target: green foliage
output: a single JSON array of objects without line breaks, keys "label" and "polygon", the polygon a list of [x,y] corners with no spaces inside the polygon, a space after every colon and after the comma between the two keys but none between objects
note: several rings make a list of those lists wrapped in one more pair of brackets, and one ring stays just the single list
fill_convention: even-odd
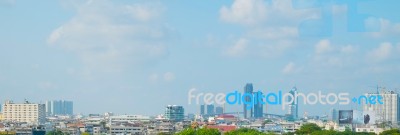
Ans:
[{"label": "green foliage", "polygon": [[84,132],[80,135],[90,135],[90,133]]},{"label": "green foliage", "polygon": [[228,132],[224,133],[224,135],[266,135],[268,134],[264,133],[258,131],[254,129],[245,128],[242,128]]},{"label": "green foliage", "polygon": [[188,128],[184,130],[175,134],[176,135],[221,135],[221,134],[218,129],[203,128],[196,130],[195,130],[191,128]]},{"label": "green foliage", "polygon": [[306,134],[310,134],[316,131],[321,131],[322,129],[317,125],[313,123],[309,123],[302,125],[300,129],[295,132],[297,134],[301,134],[299,135]]},{"label": "green foliage", "polygon": [[382,132],[382,133],[379,134],[381,135],[400,135],[400,130],[398,129],[390,129],[392,130],[387,130]]},{"label": "green foliage", "polygon": [[64,133],[61,131],[57,130],[53,131],[55,130],[48,132],[47,131],[46,135],[70,135],[65,133]]}]

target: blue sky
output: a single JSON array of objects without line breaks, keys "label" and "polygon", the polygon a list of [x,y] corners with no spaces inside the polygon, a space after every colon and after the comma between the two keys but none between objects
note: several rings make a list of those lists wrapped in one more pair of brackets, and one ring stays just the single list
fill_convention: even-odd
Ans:
[{"label": "blue sky", "polygon": [[[11,99],[19,103],[25,99],[42,103],[46,100],[61,99],[74,101],[76,113],[94,113],[113,112],[121,114],[146,114],[153,115],[163,113],[165,105],[172,104],[184,105],[186,112],[197,112],[199,107],[187,104],[187,93],[192,87],[202,92],[229,92],[235,90],[242,90],[245,84],[249,82],[253,83],[255,88],[264,91],[289,91],[291,87],[297,86],[299,91],[308,92],[322,91],[329,92],[349,92],[354,95],[375,91],[371,86],[381,85],[393,90],[400,87],[398,79],[400,72],[400,16],[398,9],[399,1],[395,0],[344,1],[340,0],[327,1],[277,0],[252,0],[160,1],[109,1],[105,0],[81,1],[77,0],[57,1],[46,0],[37,1],[0,0],[0,87],[1,91],[0,100]],[[350,108],[355,106],[316,106],[321,109],[315,110],[315,106],[300,106],[300,114],[306,111],[310,114],[325,114],[330,107]],[[287,112],[270,106],[269,112],[283,114]],[[230,106],[226,108],[233,111],[239,110],[242,106]]]}]

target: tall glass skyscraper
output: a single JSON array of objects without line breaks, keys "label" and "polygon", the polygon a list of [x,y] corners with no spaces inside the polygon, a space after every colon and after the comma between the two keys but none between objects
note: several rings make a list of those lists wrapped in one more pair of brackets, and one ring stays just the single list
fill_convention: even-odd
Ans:
[{"label": "tall glass skyscraper", "polygon": [[[257,100],[259,99],[253,99],[258,101],[254,101],[256,102],[254,105],[254,118],[262,118],[263,116],[263,104],[259,101]],[[261,96],[262,94],[262,92],[256,92],[254,93],[255,97]]]},{"label": "tall glass skyscraper", "polygon": [[200,105],[200,114],[203,115],[205,114],[205,105]]},{"label": "tall glass skyscraper", "polygon": [[72,101],[58,100],[54,100],[52,101],[46,101],[46,113],[48,116],[57,115],[73,115],[73,103]]},{"label": "tall glass skyscraper", "polygon": [[207,105],[207,113],[208,115],[212,115],[215,114],[215,109],[213,104],[209,104],[211,105]]},{"label": "tall glass skyscraper", "polygon": [[[250,108],[252,109],[248,109],[248,107],[249,105],[244,104],[243,108],[244,118],[252,118],[253,116],[253,107]],[[244,88],[244,94],[248,94],[252,95],[253,93],[253,87],[252,83],[247,83]],[[245,101],[247,102],[251,102],[252,99],[249,97],[245,97]]]},{"label": "tall glass skyscraper", "polygon": [[168,105],[166,108],[165,112],[165,116],[168,120],[176,122],[179,122],[184,120],[184,108],[182,106],[172,105]]},{"label": "tall glass skyscraper", "polygon": [[288,101],[293,101],[290,105],[289,103],[288,111],[289,117],[290,115],[293,119],[297,119],[298,117],[298,100],[295,95],[297,94],[297,88],[295,87],[293,87],[290,91],[289,93],[293,96],[294,99],[293,100],[290,96],[288,99]]}]

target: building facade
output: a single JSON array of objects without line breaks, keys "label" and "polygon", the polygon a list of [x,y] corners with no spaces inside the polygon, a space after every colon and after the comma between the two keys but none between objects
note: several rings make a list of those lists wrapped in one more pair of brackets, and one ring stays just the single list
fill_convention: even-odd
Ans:
[{"label": "building facade", "polygon": [[215,106],[213,104],[209,104],[208,106],[207,104],[207,115],[214,115],[215,113]]},{"label": "building facade", "polygon": [[293,100],[290,96],[288,99],[288,101],[293,101],[290,105],[289,103],[288,110],[288,115],[294,119],[297,119],[298,117],[298,99],[296,97],[297,92],[297,88],[295,87],[293,87],[290,91],[289,93],[293,96]]},{"label": "building facade", "polygon": [[173,105],[169,105],[166,107],[165,114],[166,119],[171,120],[169,121],[179,122],[184,120],[184,108],[181,106]]},{"label": "building facade", "polygon": [[[253,116],[253,107],[251,107],[247,104],[244,104],[243,109],[244,118],[246,119],[248,118],[252,118]],[[251,95],[253,94],[253,84],[251,83],[247,83],[244,88],[244,94]],[[250,97],[246,96],[245,99],[246,102],[251,102],[252,99]]]},{"label": "building facade", "polygon": [[399,104],[400,106],[399,94],[393,91],[387,91],[383,88],[380,92],[374,93],[368,93],[367,92],[366,97],[375,96],[381,96],[383,99],[383,104],[375,103],[377,104],[373,104],[367,103],[369,104],[363,104],[363,110],[366,111],[371,111],[375,112],[376,121],[379,123],[388,123],[392,125],[398,125],[398,121],[400,120],[400,109]]},{"label": "building facade", "polygon": [[[254,118],[262,118],[263,116],[263,104],[259,101],[257,101],[253,108],[254,108]],[[262,93],[260,92],[256,92],[254,93],[255,97],[258,97],[262,95]]]},{"label": "building facade", "polygon": [[224,108],[220,106],[218,107],[216,107],[215,110],[216,114],[223,114],[224,112]]},{"label": "building facade", "polygon": [[25,103],[14,103],[11,101],[7,101],[2,105],[3,109],[3,120],[6,121],[25,122],[33,124],[41,124],[45,122],[45,106],[44,104],[40,104],[30,103],[26,100]]},{"label": "building facade", "polygon": [[58,100],[53,100],[51,101],[46,101],[46,115],[50,116],[59,115],[73,115],[73,103],[72,101]]}]

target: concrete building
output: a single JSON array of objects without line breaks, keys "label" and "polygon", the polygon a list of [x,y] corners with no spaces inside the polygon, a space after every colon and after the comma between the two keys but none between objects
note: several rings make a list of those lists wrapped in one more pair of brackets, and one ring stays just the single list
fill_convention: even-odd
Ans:
[{"label": "concrete building", "polygon": [[166,107],[165,114],[166,119],[167,119],[171,121],[177,122],[185,120],[184,119],[184,108],[181,106],[173,105],[169,105]]},{"label": "concrete building", "polygon": [[375,103],[377,104],[373,104],[367,103],[369,104],[363,104],[363,110],[366,111],[371,111],[375,112],[376,122],[379,123],[387,123],[391,125],[397,126],[400,119],[400,110],[399,104],[400,106],[399,94],[393,91],[387,91],[383,88],[380,92],[374,93],[368,93],[367,92],[366,97],[375,96],[382,96],[383,100],[383,104]]},{"label": "concrete building", "polygon": [[3,120],[6,121],[25,122],[33,124],[41,124],[45,122],[45,105],[43,104],[39,104],[31,103],[27,101],[24,102],[26,103],[14,103],[11,101],[6,101],[3,105]]},{"label": "concrete building", "polygon": [[110,124],[116,123],[127,122],[135,123],[136,122],[148,122],[150,121],[150,117],[149,116],[137,115],[118,115],[114,116],[110,116]]},{"label": "concrete building", "polygon": [[142,125],[138,124],[134,124],[124,123],[126,124],[115,125],[111,125],[110,128],[110,134],[113,135],[124,135],[128,134],[133,135],[140,135],[144,134],[144,127]]}]

